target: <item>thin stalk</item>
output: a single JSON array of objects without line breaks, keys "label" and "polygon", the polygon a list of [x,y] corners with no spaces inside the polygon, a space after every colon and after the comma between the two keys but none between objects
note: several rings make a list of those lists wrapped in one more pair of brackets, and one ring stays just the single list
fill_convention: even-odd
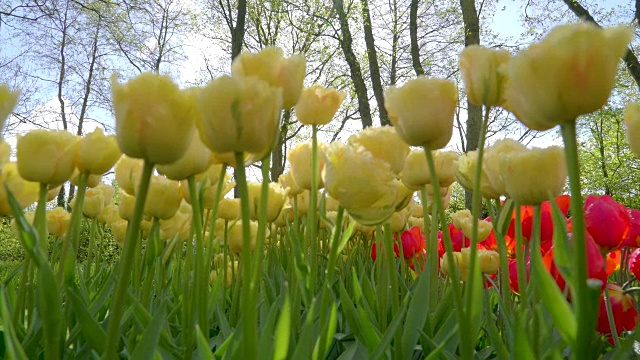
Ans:
[{"label": "thin stalk", "polygon": [[257,285],[252,283],[251,244],[251,240],[247,183],[242,152],[236,152],[235,157],[236,165],[235,172],[237,185],[240,193],[241,203],[242,230],[243,236],[241,260],[242,274],[242,289],[243,293],[242,300],[242,351],[244,359],[251,360],[257,358],[257,319],[256,304],[250,301],[253,288]]},{"label": "thin stalk", "polygon": [[[89,176],[89,173],[80,173],[79,178],[77,192],[75,199],[76,203],[72,211],[69,229],[67,231],[67,240],[62,243],[64,243],[60,260],[60,267],[58,271],[57,278],[58,284],[61,284],[67,271],[69,272],[68,277],[72,279],[74,270],[75,272],[74,264],[77,252],[80,234],[80,225],[83,213],[84,200],[86,191],[86,187]],[[69,249],[69,247],[72,247],[73,254],[72,261],[67,260]],[[70,269],[66,269],[68,265]]]},{"label": "thin stalk", "polygon": [[[614,319],[611,303],[609,292],[607,286],[605,286],[604,293],[604,297],[607,316],[609,325],[611,330],[611,334],[614,342],[614,346],[618,349],[621,345],[615,322],[615,317]],[[606,255],[604,255],[605,264],[606,262]]]},{"label": "thin stalk", "polygon": [[207,305],[206,288],[207,284],[205,271],[204,246],[202,219],[202,214],[200,198],[197,189],[197,182],[194,175],[188,176],[188,185],[192,208],[192,225],[196,240],[195,248],[195,270],[194,274],[195,282],[195,299],[190,299],[187,301],[195,301],[194,309],[195,307],[196,322],[205,333],[208,333],[209,328],[206,309]]},{"label": "thin stalk", "polygon": [[589,290],[587,284],[587,256],[585,234],[585,221],[583,209],[583,200],[581,191],[579,161],[576,137],[576,124],[574,120],[561,124],[561,131],[565,147],[565,156],[567,167],[571,197],[570,204],[572,219],[574,259],[575,287],[572,292],[572,299],[575,299],[575,308],[578,326],[575,353],[577,359],[587,359],[591,357],[590,345],[596,323],[596,313],[592,312],[589,305]]},{"label": "thin stalk", "polygon": [[[541,224],[541,205],[534,205],[534,215],[532,232],[529,250],[530,252],[529,256],[532,260],[532,266],[539,266],[543,264],[542,260],[540,244]],[[532,341],[530,342],[533,344],[532,349],[534,352],[535,358],[540,358],[540,348],[539,323],[536,308],[537,304],[542,300],[539,297],[539,292],[535,287],[539,285],[532,280],[532,291],[530,295],[533,303],[532,308],[532,332],[530,337]]]},{"label": "thin stalk", "polygon": [[[123,252],[118,268],[118,277],[114,294],[109,312],[109,322],[105,347],[106,351],[103,356],[106,359],[116,359],[120,332],[120,322],[124,312],[126,299],[131,273],[132,262],[134,259],[136,246],[139,241],[140,227],[151,176],[155,165],[145,160],[142,174],[136,198],[134,213],[131,221],[128,226],[125,241]],[[78,195],[84,189],[80,186]]]},{"label": "thin stalk", "polygon": [[[428,216],[425,211],[426,211],[427,205],[426,186],[422,186],[421,193],[421,199],[423,206],[425,236],[427,236],[427,242],[426,246],[427,250],[427,269],[429,278],[429,282],[427,284],[429,294],[426,300],[426,307],[431,315],[436,311],[438,299],[438,289],[439,285],[438,278],[438,264],[439,260],[438,247],[438,234],[437,230],[438,222],[436,207],[432,205],[431,213],[430,224],[427,223]],[[426,230],[429,226],[429,234],[426,234]]]},{"label": "thin stalk", "polygon": [[307,226],[308,242],[311,248],[311,257],[310,262],[311,266],[310,287],[312,293],[315,293],[318,271],[318,250],[317,227],[317,208],[318,182],[318,163],[317,154],[318,150],[317,139],[317,125],[313,124],[312,127],[312,161],[311,184],[311,188],[309,196],[309,207],[307,217]]},{"label": "thin stalk", "polygon": [[518,289],[520,297],[520,311],[525,311],[528,305],[528,296],[527,292],[528,288],[528,279],[526,269],[526,260],[524,251],[522,238],[521,207],[519,203],[515,203],[515,225],[516,247],[516,254],[518,285]]},{"label": "thin stalk", "polygon": [[[505,314],[509,316],[511,312],[511,293],[509,279],[509,272],[506,245],[504,235],[500,231],[496,231],[499,224],[497,215],[493,206],[489,206],[489,211],[494,227],[494,234],[496,237],[500,259],[500,291]],[[495,201],[499,203],[499,200]]]},{"label": "thin stalk", "polygon": [[91,264],[93,260],[93,254],[95,251],[95,236],[97,229],[97,219],[90,219],[90,226],[89,247],[87,253],[87,257],[85,265],[85,272],[88,278],[90,278]]},{"label": "thin stalk", "polygon": [[430,181],[434,191],[434,199],[433,206],[435,206],[439,217],[442,232],[449,270],[455,306],[457,310],[456,312],[460,329],[466,329],[460,332],[460,346],[461,354],[463,359],[472,359],[474,350],[475,343],[470,340],[470,334],[465,330],[469,328],[466,320],[461,293],[458,270],[454,259],[453,248],[448,228],[444,222],[445,216],[442,201],[440,194],[440,188],[438,179],[435,170],[435,166],[430,147],[425,145],[424,150],[430,174]]},{"label": "thin stalk", "polygon": [[[218,211],[218,207],[220,200],[222,196],[222,189],[224,184],[224,180],[227,168],[227,164],[223,164],[220,171],[218,179],[213,207],[211,214],[209,226],[209,235],[208,244],[212,244],[215,233],[215,225],[217,217]],[[214,251],[213,246],[208,246],[205,255],[205,260],[208,265],[206,269],[208,271],[212,270],[213,253]],[[226,225],[225,227],[225,236],[226,234]],[[225,264],[226,267],[226,261]]]},{"label": "thin stalk", "polygon": [[[469,270],[467,276],[467,288],[468,294],[466,294],[466,312],[471,317],[471,310],[473,306],[474,297],[473,295],[475,278],[477,250],[478,237],[478,221],[480,217],[481,209],[480,183],[482,174],[482,167],[485,139],[488,125],[488,121],[491,108],[487,105],[485,112],[480,134],[477,152],[477,160],[474,177],[472,200],[472,214],[473,218],[472,225],[472,231],[470,245],[470,249]],[[471,334],[474,339],[476,334]],[[471,318],[467,321],[471,322]]]},{"label": "thin stalk", "polygon": [[45,256],[47,255],[48,241],[48,235],[46,225],[46,200],[48,188],[48,184],[40,183],[39,197],[38,202],[34,219],[34,224],[38,233],[39,237],[39,245],[40,249]]},{"label": "thin stalk", "polygon": [[[260,284],[260,276],[263,256],[263,252],[266,236],[266,228],[267,224],[266,219],[266,215],[268,202],[269,186],[270,156],[266,156],[262,161],[262,165],[261,167],[263,180],[262,180],[259,206],[258,213],[258,226],[255,253],[259,255],[254,257],[252,280],[254,284]],[[252,295],[254,300],[260,287],[258,285]]]},{"label": "thin stalk", "polygon": [[[385,263],[388,272],[391,291],[391,296],[392,314],[398,314],[400,307],[398,293],[398,288],[396,272],[395,261],[393,246],[393,239],[390,224],[387,220],[384,225],[384,231]],[[402,346],[397,346],[395,349],[395,359],[403,359]],[[400,331],[396,331],[394,340],[396,344],[401,344],[402,338],[402,334]],[[420,265],[416,264],[419,270]],[[386,324],[386,319],[384,319],[384,320]]]}]

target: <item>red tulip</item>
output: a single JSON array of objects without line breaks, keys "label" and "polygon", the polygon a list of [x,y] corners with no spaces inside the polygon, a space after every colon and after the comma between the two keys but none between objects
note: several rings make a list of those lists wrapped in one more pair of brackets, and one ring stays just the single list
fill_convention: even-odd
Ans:
[{"label": "red tulip", "polygon": [[[377,255],[377,244],[375,241],[372,245],[371,253],[371,257],[373,261],[376,261]],[[393,245],[394,249],[395,257],[399,257],[399,248],[397,243],[395,241]]]},{"label": "red tulip", "polygon": [[[628,294],[623,294],[622,290],[619,285],[611,284],[607,284],[608,291],[616,330],[618,334],[625,330],[630,331],[634,329],[637,323],[638,316],[632,296]],[[609,323],[604,296],[601,296],[597,330],[600,334],[610,335],[612,331]]]},{"label": "red tulip", "polygon": [[623,243],[623,246],[636,248],[640,246],[640,210],[632,209],[628,209],[628,213],[630,217],[630,225],[629,232]]},{"label": "red tulip", "polygon": [[617,250],[628,235],[630,224],[630,217],[626,208],[607,195],[599,196],[590,195],[586,198],[584,207],[586,226],[588,232],[603,252],[607,252]]},{"label": "red tulip", "polygon": [[628,264],[630,273],[631,273],[638,279],[640,279],[640,249],[635,249],[637,250],[634,250],[629,259]]},{"label": "red tulip", "polygon": [[418,226],[415,226],[410,229],[403,231],[401,235],[402,250],[405,259],[413,259],[417,255],[423,253],[426,247],[426,241],[425,237]]}]

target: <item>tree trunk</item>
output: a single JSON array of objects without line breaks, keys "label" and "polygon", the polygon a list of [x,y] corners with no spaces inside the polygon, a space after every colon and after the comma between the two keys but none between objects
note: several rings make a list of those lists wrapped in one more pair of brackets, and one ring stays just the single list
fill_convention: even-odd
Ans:
[{"label": "tree trunk", "polygon": [[[640,63],[630,47],[623,58],[628,71],[634,80],[637,86],[640,88]],[[574,14],[578,17],[594,24],[600,26],[587,10],[576,0],[562,0]],[[636,1],[635,6],[635,16],[637,17],[640,10],[640,1]]]},{"label": "tree trunk", "polygon": [[239,55],[242,49],[243,39],[244,41],[246,15],[247,5],[246,0],[239,0],[237,8],[238,13],[237,14],[236,23],[232,33],[232,55],[231,53],[232,60]]},{"label": "tree trunk", "polygon": [[367,91],[367,90],[361,71],[360,66],[352,47],[352,38],[349,27],[347,16],[344,10],[344,5],[342,0],[333,0],[333,4],[337,11],[341,30],[340,45],[350,69],[351,78],[353,82],[358,101],[358,106],[363,128],[368,127],[372,125],[371,113]]},{"label": "tree trunk", "polygon": [[[480,37],[479,20],[475,5],[474,0],[460,0],[465,31],[465,46],[476,45],[480,44]],[[466,124],[466,147],[465,152],[476,150],[478,146],[480,131],[482,124],[482,107],[471,103],[467,99],[467,110],[468,116]],[[472,192],[465,190],[465,204],[466,208],[471,209],[472,205]]]},{"label": "tree trunk", "polygon": [[395,0],[393,2],[393,32],[392,47],[391,58],[390,81],[390,85],[395,85],[397,78],[397,69],[398,55],[397,57],[399,39],[398,28],[398,14],[397,1]]},{"label": "tree trunk", "polygon": [[409,26],[410,34],[411,56],[413,67],[415,71],[417,76],[424,75],[424,70],[421,63],[420,59],[419,48],[417,37],[417,18],[418,4],[419,0],[411,0],[410,7],[410,19]]},{"label": "tree trunk", "polygon": [[372,26],[368,4],[368,0],[361,0],[362,5],[362,9],[364,29],[364,35],[366,47],[371,80],[374,95],[378,106],[380,122],[381,126],[391,125],[387,113],[384,103],[383,87],[381,81],[380,73]]},{"label": "tree trunk", "polygon": [[280,131],[277,145],[274,148],[271,155],[271,166],[270,173],[271,181],[277,182],[279,177],[284,171],[285,160],[284,147],[288,131],[289,121],[291,117],[291,110],[285,110],[283,115],[283,119]]}]

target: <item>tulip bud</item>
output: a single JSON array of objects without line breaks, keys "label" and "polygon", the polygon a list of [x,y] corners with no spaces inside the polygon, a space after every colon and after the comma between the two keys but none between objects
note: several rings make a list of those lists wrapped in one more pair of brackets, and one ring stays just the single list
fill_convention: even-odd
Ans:
[{"label": "tulip bud", "polygon": [[[609,296],[613,318],[617,334],[621,334],[624,330],[633,331],[636,327],[638,319],[638,315],[633,298],[630,294],[625,294],[620,286],[613,284],[608,284],[606,285]],[[600,307],[598,319],[597,331],[602,334],[611,335],[612,331],[609,320],[606,308],[606,304],[603,296],[600,297]]]},{"label": "tulip bud", "polygon": [[110,204],[105,205],[102,211],[98,217],[98,221],[103,224],[111,225],[113,223],[122,219],[119,214],[119,210],[118,206],[112,203],[108,203]]},{"label": "tulip bud", "polygon": [[288,190],[289,196],[295,196],[305,191],[297,185],[295,181],[291,172],[288,172],[280,175],[278,179],[278,183],[283,187]]},{"label": "tulip bud", "polygon": [[218,217],[225,220],[232,221],[236,220],[240,218],[240,199],[238,198],[231,199],[227,198],[223,198],[218,205]]},{"label": "tulip bud", "polygon": [[211,167],[220,172],[220,165],[215,165],[211,166],[211,153],[198,136],[194,136],[184,155],[178,161],[168,164],[162,165],[158,165],[157,169],[159,173],[164,175],[171,180],[185,180],[191,176],[201,174]]},{"label": "tulip bud", "polygon": [[585,223],[586,229],[600,249],[604,252],[616,251],[622,244],[629,232],[631,218],[626,208],[607,195],[600,196],[588,195],[585,200],[584,209]]},{"label": "tulip bud", "polygon": [[332,88],[325,88],[319,85],[314,85],[309,88],[304,88],[295,107],[296,116],[299,122],[306,125],[327,125],[333,118],[340,106],[346,96],[346,93]]},{"label": "tulip bud", "polygon": [[[477,151],[469,151],[458,158],[454,164],[454,170],[455,178],[462,187],[469,191],[473,191],[474,185],[475,173],[477,166]],[[492,185],[486,172],[483,167],[480,178],[480,192],[483,197],[491,199],[499,199],[501,195]]]},{"label": "tulip bud", "polygon": [[119,216],[123,219],[130,221],[133,217],[134,210],[135,206],[135,197],[126,193],[126,192],[120,189],[118,208],[119,212]]},{"label": "tulip bud", "polygon": [[86,190],[85,195],[83,207],[83,214],[89,218],[93,219],[99,216],[103,209],[105,201],[102,193],[101,189],[91,188]]},{"label": "tulip bud", "polygon": [[50,185],[53,187],[60,185],[70,178],[75,168],[75,160],[77,137],[66,131],[37,129],[29,132],[23,136],[18,136],[17,147],[18,169],[22,177],[26,180]]},{"label": "tulip bud", "polygon": [[289,109],[297,103],[301,93],[306,70],[306,60],[304,55],[297,54],[288,58],[284,58],[281,48],[270,47],[262,49],[259,53],[244,52],[235,58],[231,66],[232,76],[253,76],[257,77],[273,86],[282,88],[283,96],[283,109]]},{"label": "tulip bud", "polygon": [[620,59],[627,51],[627,46],[633,37],[634,31],[632,27],[619,27],[603,29],[596,25],[585,22],[555,27],[540,43],[532,45],[518,54],[502,68],[507,80],[504,91],[505,107],[516,115],[518,119],[531,129],[540,131],[550,129],[557,125],[569,122],[574,122],[579,115],[591,113],[601,108],[607,101],[614,85]]},{"label": "tulip bud", "polygon": [[62,185],[59,186],[54,188],[52,188],[47,191],[46,200],[48,202],[52,201],[57,198],[57,197],[59,194],[62,187]]},{"label": "tulip bud", "polygon": [[242,152],[264,155],[271,151],[279,130],[280,114],[282,107],[282,90],[271,86],[267,83],[255,77],[238,77],[222,76],[209,83],[199,94],[196,101],[196,107],[200,114],[196,121],[201,139],[210,150],[217,153]]},{"label": "tulip bud", "polygon": [[391,170],[396,174],[400,173],[405,165],[405,161],[410,149],[399,136],[394,128],[390,126],[384,126],[382,127],[369,127],[355,135],[350,136],[348,141],[350,145],[358,146],[362,146],[372,153],[372,155],[385,161],[391,166]]},{"label": "tulip bud", "polygon": [[23,209],[37,201],[40,187],[38,183],[27,181],[20,176],[16,163],[6,163],[0,173],[0,184],[4,184],[4,186],[0,186],[0,215],[12,215],[12,211],[8,201],[8,199],[5,187],[8,187],[22,209]]},{"label": "tulip bud", "polygon": [[143,159],[154,164],[168,164],[176,161],[185,153],[193,135],[193,126],[194,120],[192,103],[184,92],[179,89],[169,77],[150,73],[143,73],[123,84],[118,83],[115,75],[111,78],[113,104],[116,122],[116,135],[119,146],[123,153],[130,157]]},{"label": "tulip bud", "polygon": [[460,68],[463,78],[467,95],[470,102],[476,105],[497,106],[501,105],[503,101],[503,88],[505,80],[503,74],[498,71],[499,67],[509,61],[511,56],[508,51],[491,49],[476,45],[472,45],[467,47],[461,52],[459,62]]},{"label": "tulip bud", "polygon": [[55,236],[60,237],[65,235],[70,224],[71,218],[71,214],[61,207],[57,207],[47,212],[47,228],[50,233]]},{"label": "tulip bud", "polygon": [[168,219],[174,216],[180,205],[182,197],[178,182],[176,181],[170,180],[162,176],[152,176],[150,181],[148,193],[145,206],[145,213],[150,216],[160,219]]},{"label": "tulip bud", "polygon": [[455,109],[458,99],[458,92],[454,83],[448,80],[436,79],[429,79],[420,75],[417,79],[411,80],[401,87],[390,86],[385,92],[385,106],[388,112],[389,118],[399,135],[408,144],[412,146],[428,146],[432,151],[445,147],[451,139]]},{"label": "tulip bud", "polygon": [[501,170],[501,164],[504,156],[513,152],[522,151],[526,151],[527,149],[523,144],[511,139],[504,139],[495,142],[492,146],[486,148],[484,152],[483,165],[483,179],[485,175],[494,194],[506,195],[506,186],[504,182]]},{"label": "tulip bud", "polygon": [[[412,150],[407,156],[404,168],[400,174],[400,178],[407,187],[414,190],[418,190],[424,185],[431,184],[431,177],[425,154],[423,150]],[[447,152],[433,151],[434,166],[440,187],[449,187],[455,181],[454,172],[454,162],[458,159],[458,155],[454,152],[445,151]]]},{"label": "tulip bud", "polygon": [[[86,185],[87,187],[92,188],[97,186],[101,183],[102,179],[102,175],[90,174],[89,174]],[[73,185],[78,186],[79,186],[79,180],[80,172],[76,169],[75,169],[73,174],[69,180]]]},{"label": "tulip bud", "polygon": [[78,142],[78,147],[76,157],[76,166],[80,172],[98,175],[102,175],[111,169],[122,154],[118,146],[115,136],[105,136],[101,129],[97,128],[93,132],[86,135]]},{"label": "tulip bud", "polygon": [[185,241],[189,240],[191,236],[191,232],[192,214],[179,211],[173,216],[169,219],[165,220],[160,220],[160,238],[166,241],[170,240],[177,236],[180,241]]},{"label": "tulip bud", "polygon": [[19,90],[11,91],[6,84],[0,84],[0,130],[4,129],[5,122],[9,115],[10,115],[17,104],[19,98],[20,92]]},{"label": "tulip bud", "polygon": [[567,172],[563,148],[556,146],[552,146],[544,149],[536,148],[525,151],[513,152],[505,155],[501,167],[507,195],[519,204],[526,205],[537,205],[548,199],[556,197],[563,191],[567,176]]},{"label": "tulip bud", "polygon": [[[312,174],[312,146],[311,142],[304,142],[298,144],[291,149],[287,155],[291,168],[290,174],[291,173],[297,187],[307,190],[311,190]],[[318,143],[318,170],[317,174],[318,188],[320,189],[324,187],[321,174],[324,168],[324,159],[323,155],[326,145],[322,143]]]},{"label": "tulip bud", "polygon": [[[243,250],[243,239],[242,224],[242,220],[238,220],[230,225],[228,229],[228,242],[229,248],[234,255],[240,256]],[[254,250],[256,243],[258,224],[254,221],[250,221],[250,244],[251,248],[250,251]]]},{"label": "tulip bud", "polygon": [[134,196],[139,183],[142,173],[143,161],[138,159],[131,158],[127,156],[122,156],[115,166],[115,178],[120,188],[129,194]]},{"label": "tulip bud", "polygon": [[[266,217],[266,222],[271,222],[276,219],[287,198],[287,191],[276,183],[269,183],[268,188],[268,193]],[[250,182],[248,185],[248,190],[250,214],[250,218],[253,220],[257,220],[259,216],[259,212],[261,195],[261,190],[262,184]]]},{"label": "tulip bud", "polygon": [[126,234],[128,225],[128,221],[126,220],[120,220],[110,224],[111,230],[114,240],[119,246],[123,246],[126,238]]}]

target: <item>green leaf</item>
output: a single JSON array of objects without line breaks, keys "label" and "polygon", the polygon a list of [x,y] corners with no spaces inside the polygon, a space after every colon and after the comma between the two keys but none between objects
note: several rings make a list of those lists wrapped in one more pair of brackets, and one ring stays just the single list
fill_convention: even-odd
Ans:
[{"label": "green leaf", "polygon": [[166,312],[164,302],[159,306],[159,310],[145,329],[143,333],[140,341],[136,346],[131,356],[134,359],[154,359],[155,351],[161,332],[163,323],[166,319]]},{"label": "green leaf", "polygon": [[535,357],[527,338],[527,334],[525,332],[524,320],[522,319],[522,315],[517,315],[516,324],[514,328],[515,332],[514,358],[520,360],[534,360]]},{"label": "green leaf", "polygon": [[89,312],[85,303],[75,289],[69,288],[67,291],[67,295],[71,303],[73,311],[77,318],[82,334],[89,344],[96,352],[100,354],[104,352],[104,347],[105,343],[106,333],[103,329]]},{"label": "green leaf", "polygon": [[419,333],[424,327],[428,315],[428,310],[424,306],[424,300],[429,296],[428,291],[429,274],[427,272],[423,272],[420,276],[412,297],[410,302],[406,320],[402,335],[402,353],[406,357],[410,357],[419,337]]},{"label": "green leaf", "polygon": [[536,290],[549,313],[553,322],[564,339],[571,344],[575,343],[577,332],[577,323],[574,312],[554,280],[544,266],[539,252],[535,251],[531,257],[531,272],[535,280]]},{"label": "green leaf", "polygon": [[210,348],[207,340],[200,329],[199,325],[196,325],[197,348],[200,359],[207,360],[213,360],[214,356]]},{"label": "green leaf", "polygon": [[3,284],[0,288],[0,315],[2,316],[6,349],[6,354],[8,359],[27,360],[28,358],[23,349],[17,337],[11,318],[11,312],[9,306],[5,287]]},{"label": "green leaf", "polygon": [[375,350],[372,354],[370,358],[373,359],[378,359],[383,357],[388,349],[390,344],[400,327],[405,317],[406,311],[406,306],[402,306],[399,313],[395,315],[393,319],[387,329],[382,339]]},{"label": "green leaf", "polygon": [[273,358],[277,360],[278,359],[286,359],[288,353],[290,336],[291,336],[291,313],[289,296],[286,296],[282,311],[277,324],[275,335],[275,346]]}]

